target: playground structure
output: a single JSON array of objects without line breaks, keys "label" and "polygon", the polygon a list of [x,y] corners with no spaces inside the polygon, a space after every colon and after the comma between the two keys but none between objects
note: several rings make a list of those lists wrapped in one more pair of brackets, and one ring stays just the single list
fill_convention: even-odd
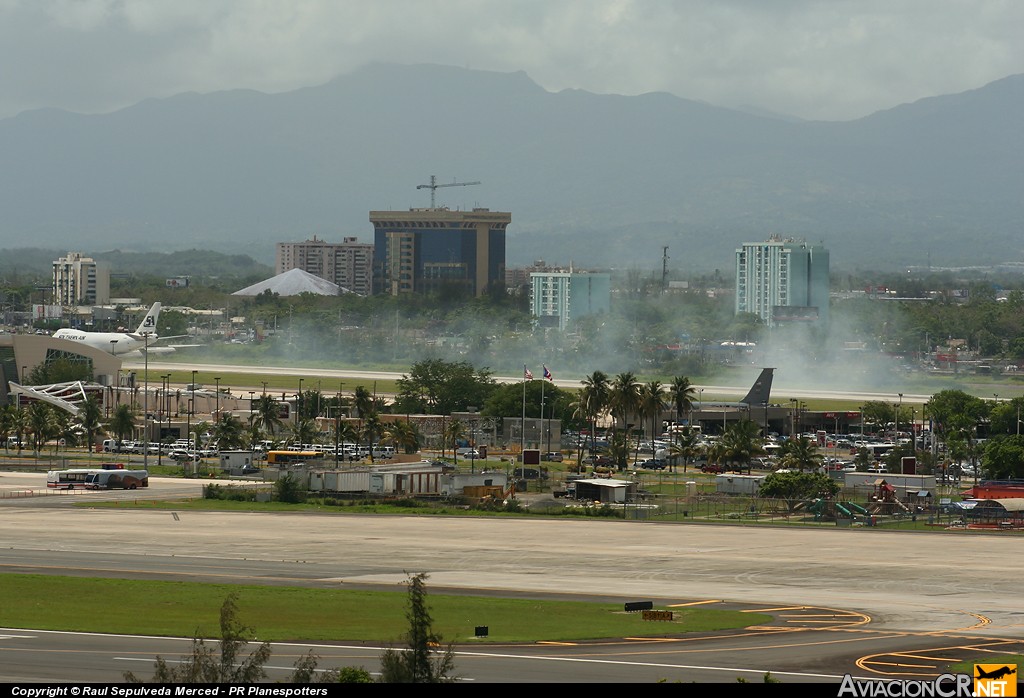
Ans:
[{"label": "playground structure", "polygon": [[847,501],[843,502],[833,500],[829,498],[820,498],[811,501],[806,507],[807,511],[813,513],[815,521],[834,521],[845,520],[854,521],[858,519],[870,525],[871,513],[868,509],[854,502]]},{"label": "playground structure", "polygon": [[915,512],[905,503],[896,496],[896,488],[883,480],[879,480],[876,484],[867,509],[871,515],[890,516],[898,516],[911,515]]}]

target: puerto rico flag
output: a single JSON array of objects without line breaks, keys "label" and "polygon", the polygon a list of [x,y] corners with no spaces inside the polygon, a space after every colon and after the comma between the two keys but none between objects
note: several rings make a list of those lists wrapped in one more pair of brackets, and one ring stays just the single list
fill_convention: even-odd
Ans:
[{"label": "puerto rico flag", "polygon": [[553,376],[546,366],[543,366],[543,375],[544,379],[546,379],[552,382],[553,382]]},{"label": "puerto rico flag", "polygon": [[534,377],[531,371],[524,364],[524,379],[527,380],[532,380],[535,378]]}]

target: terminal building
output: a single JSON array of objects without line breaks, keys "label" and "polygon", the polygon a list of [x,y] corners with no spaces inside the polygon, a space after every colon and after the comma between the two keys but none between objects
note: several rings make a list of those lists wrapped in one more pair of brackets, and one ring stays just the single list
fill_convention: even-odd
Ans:
[{"label": "terminal building", "polygon": [[458,287],[478,298],[491,289],[504,287],[506,230],[512,219],[509,212],[493,212],[485,208],[475,208],[470,211],[451,210],[447,208],[427,208],[402,211],[370,211],[369,218],[375,230],[373,269],[375,293],[394,295],[430,293],[445,287]]}]

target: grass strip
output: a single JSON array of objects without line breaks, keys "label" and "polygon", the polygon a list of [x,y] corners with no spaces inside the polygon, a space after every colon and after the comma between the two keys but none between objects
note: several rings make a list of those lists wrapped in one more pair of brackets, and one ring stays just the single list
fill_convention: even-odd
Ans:
[{"label": "grass strip", "polygon": [[[19,602],[0,606],[0,627],[181,637],[219,637],[219,611],[228,594],[236,591],[240,622],[252,628],[258,641],[397,641],[408,628],[406,588],[388,592],[69,577],[38,575],[0,574],[0,596]],[[427,597],[434,628],[446,641],[465,642],[474,638],[476,626],[487,626],[490,634],[481,640],[493,643],[585,640],[618,637],[658,637],[747,627],[769,621],[770,616],[721,609],[674,609],[672,621],[644,621],[641,613],[625,613],[621,604],[441,595]]]}]

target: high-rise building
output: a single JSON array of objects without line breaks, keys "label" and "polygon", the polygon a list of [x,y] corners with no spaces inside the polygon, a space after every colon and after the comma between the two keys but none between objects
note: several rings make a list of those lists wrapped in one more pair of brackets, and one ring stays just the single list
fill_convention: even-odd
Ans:
[{"label": "high-rise building", "polygon": [[369,243],[359,243],[356,237],[345,237],[341,243],[329,243],[314,236],[311,240],[299,243],[277,243],[276,249],[275,274],[281,274],[292,269],[299,269],[331,282],[346,290],[365,296],[372,292],[372,265],[374,246]]},{"label": "high-rise building", "polygon": [[505,235],[512,216],[506,212],[494,212],[484,208],[476,208],[471,211],[454,211],[443,207],[402,211],[371,211],[368,218],[375,228],[374,261],[374,292],[396,295],[408,293],[423,294],[448,286],[461,287],[478,298],[489,289],[503,287],[505,266]]},{"label": "high-rise building", "polygon": [[63,306],[84,305],[100,305],[108,303],[110,299],[110,275],[108,266],[76,252],[69,252],[68,255],[53,262],[52,296],[54,304]]},{"label": "high-rise building", "polygon": [[571,322],[585,316],[606,312],[610,309],[610,275],[606,273],[596,273],[565,271],[546,271],[530,273],[531,291],[531,313],[542,326],[555,326],[564,331]]},{"label": "high-rise building", "polygon": [[765,242],[746,243],[736,251],[736,280],[735,311],[757,314],[769,327],[789,322],[808,322],[827,323],[829,307],[829,252],[822,246],[810,246],[801,240],[774,236]]}]

